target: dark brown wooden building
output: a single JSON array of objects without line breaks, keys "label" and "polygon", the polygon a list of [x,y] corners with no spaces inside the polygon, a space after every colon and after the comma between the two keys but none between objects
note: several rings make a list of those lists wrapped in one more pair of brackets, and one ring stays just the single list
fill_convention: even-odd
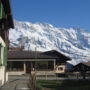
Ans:
[{"label": "dark brown wooden building", "polygon": [[83,62],[81,63],[80,63],[75,66],[74,67],[74,71],[83,72],[85,72],[90,71],[90,62]]},{"label": "dark brown wooden building", "polygon": [[8,67],[7,67],[9,71],[24,71],[24,73],[28,73],[34,69],[37,70],[42,70],[40,71],[45,70],[54,70],[57,64],[58,65],[64,64],[65,65],[67,60],[70,60],[70,58],[61,53],[54,50],[45,52],[31,51],[9,51],[8,54]]},{"label": "dark brown wooden building", "polygon": [[85,78],[88,77],[90,78],[90,62],[84,62],[80,63],[75,66],[74,65],[73,71],[78,73],[78,75],[83,77],[83,79],[87,79]]},{"label": "dark brown wooden building", "polygon": [[9,30],[10,28],[14,28],[14,26],[13,22],[11,9],[10,2],[9,0],[0,0],[0,35],[3,39],[7,45],[8,48],[9,42],[8,38],[9,36]]}]

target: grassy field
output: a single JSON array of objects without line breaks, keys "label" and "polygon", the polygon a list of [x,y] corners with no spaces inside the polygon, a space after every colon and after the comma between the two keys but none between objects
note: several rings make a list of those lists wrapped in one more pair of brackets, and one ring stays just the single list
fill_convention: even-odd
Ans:
[{"label": "grassy field", "polygon": [[38,80],[37,83],[37,90],[90,90],[90,80],[59,80],[55,81],[51,80],[53,81],[45,80]]}]

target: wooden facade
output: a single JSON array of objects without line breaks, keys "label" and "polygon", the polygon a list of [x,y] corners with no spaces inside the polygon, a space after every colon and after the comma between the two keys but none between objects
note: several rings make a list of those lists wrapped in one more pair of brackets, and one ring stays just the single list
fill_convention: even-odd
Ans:
[{"label": "wooden facade", "polygon": [[73,71],[76,72],[78,72],[83,78],[84,79],[87,77],[85,76],[89,76],[90,78],[90,62],[83,62],[81,63],[80,63],[73,67]]},{"label": "wooden facade", "polygon": [[14,26],[12,16],[10,4],[10,1],[8,0],[0,0],[0,35],[7,45],[8,48],[9,42],[8,38],[9,36],[9,30],[10,28],[14,28]]},{"label": "wooden facade", "polygon": [[[50,51],[44,52],[40,52],[36,51],[38,52],[32,51],[9,51],[8,54],[8,70],[13,69],[15,70],[15,68],[19,70],[25,70],[23,71],[27,72],[31,73],[29,72],[35,69],[40,70],[55,70],[56,66],[57,65],[61,65],[63,62],[64,66],[67,60],[70,60],[70,58],[56,51]],[[56,52],[58,53],[55,53]]]},{"label": "wooden facade", "polygon": [[90,62],[82,62],[84,63],[80,63],[73,67],[73,70],[76,71],[81,72],[85,72],[90,71]]}]

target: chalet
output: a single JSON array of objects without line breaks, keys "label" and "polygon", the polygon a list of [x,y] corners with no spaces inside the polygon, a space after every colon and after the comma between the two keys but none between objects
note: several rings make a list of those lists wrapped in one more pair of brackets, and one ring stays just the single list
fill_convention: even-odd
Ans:
[{"label": "chalet", "polygon": [[9,72],[12,71],[18,71],[23,73],[21,74],[28,73],[29,73],[33,70],[41,71],[46,70],[55,70],[56,66],[59,65],[63,65],[65,66],[67,60],[70,60],[70,58],[59,52],[54,50],[45,52],[31,51],[9,51],[8,54],[8,65],[7,67]]},{"label": "chalet", "polygon": [[6,68],[7,62],[6,64],[7,56],[7,49],[9,45],[8,34],[9,36],[9,31],[7,31],[11,28],[14,28],[12,17],[10,4],[9,0],[0,0],[0,79],[1,85],[5,83],[7,78]]},{"label": "chalet", "polygon": [[78,72],[83,78],[84,80],[86,77],[86,75],[90,77],[90,62],[84,62],[80,63],[73,67],[73,71],[76,72]]},{"label": "chalet", "polygon": [[83,62],[81,63],[80,63],[75,66],[74,67],[74,71],[83,72],[85,72],[90,71],[90,62]]}]

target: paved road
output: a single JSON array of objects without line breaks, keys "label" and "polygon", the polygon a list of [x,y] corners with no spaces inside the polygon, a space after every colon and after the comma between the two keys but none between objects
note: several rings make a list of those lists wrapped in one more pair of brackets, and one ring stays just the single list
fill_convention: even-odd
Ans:
[{"label": "paved road", "polygon": [[30,90],[29,87],[29,77],[25,78],[24,77],[20,77],[16,76],[17,77],[12,78],[14,77],[9,77],[9,82],[0,88],[0,90]]},{"label": "paved road", "polygon": [[[0,90],[30,90],[28,86],[29,84],[29,80],[30,76],[28,75],[23,75],[21,76],[9,76],[9,83],[5,84],[4,86],[0,88]],[[53,77],[49,77],[45,76],[47,77],[38,77],[35,79],[39,80],[37,79],[42,80],[69,80],[67,79],[72,80],[79,80],[76,78],[67,78]],[[83,78],[78,78],[81,79]]]}]

